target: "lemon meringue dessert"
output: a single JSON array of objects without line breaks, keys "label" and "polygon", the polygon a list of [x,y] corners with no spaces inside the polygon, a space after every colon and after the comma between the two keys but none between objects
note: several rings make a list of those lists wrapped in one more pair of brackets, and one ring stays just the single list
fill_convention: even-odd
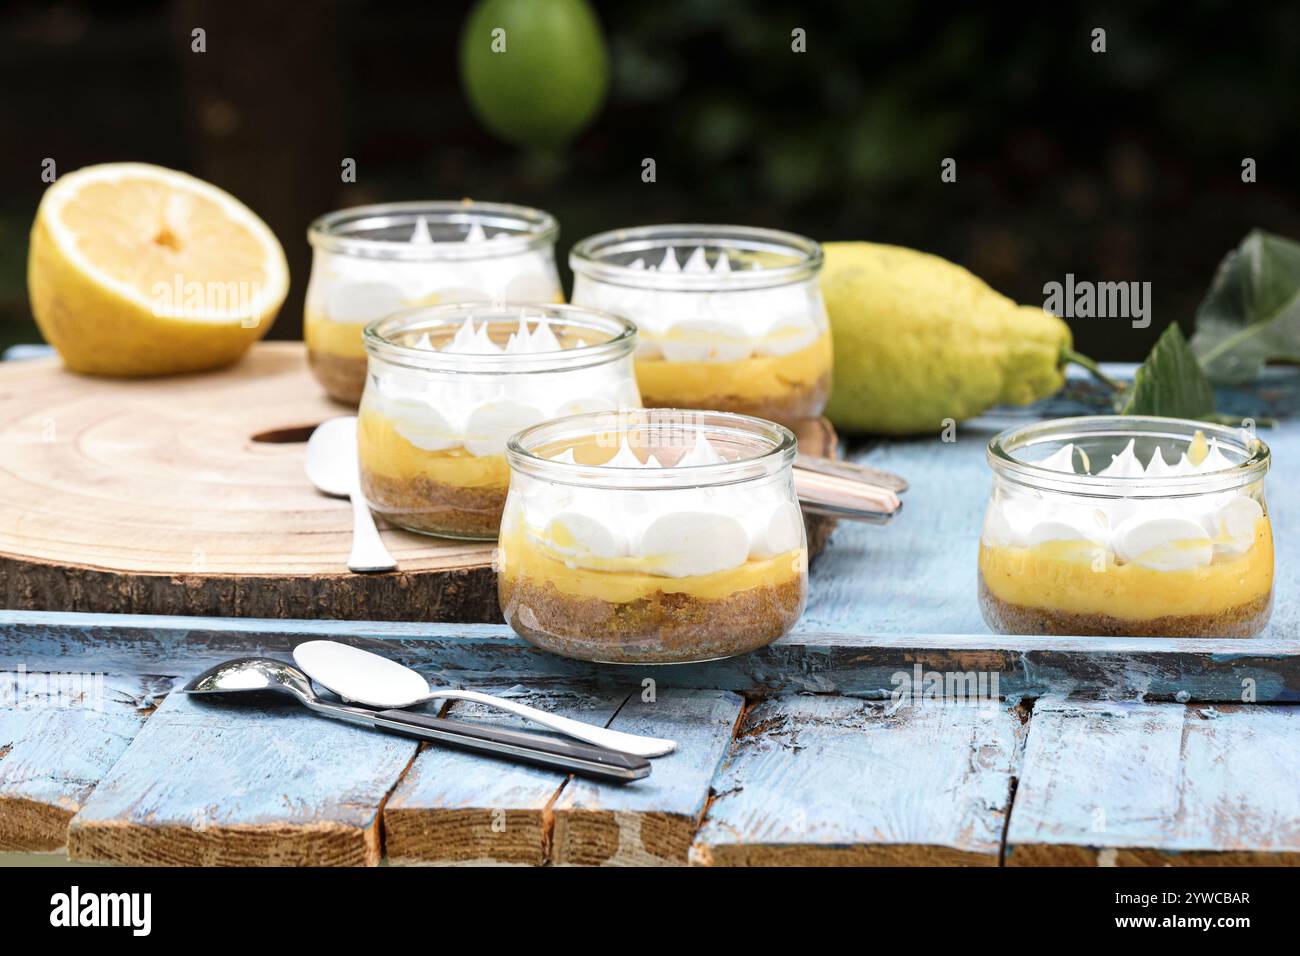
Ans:
[{"label": "lemon meringue dessert", "polygon": [[629,317],[638,324],[640,335],[636,364],[639,385],[646,406],[712,409],[748,414],[788,424],[822,414],[830,391],[832,352],[828,319],[818,280],[823,255],[817,242],[786,232],[737,226],[671,225],[619,230],[590,237],[576,244],[569,259],[574,273],[573,301]]},{"label": "lemon meringue dessert", "polygon": [[510,479],[505,454],[507,438],[521,429],[562,416],[640,407],[632,363],[637,330],[629,321],[592,310],[563,305],[491,306],[469,304],[412,309],[370,324],[363,333],[370,365],[358,419],[358,449],[362,489],[374,512],[391,523],[418,532],[468,539],[495,539]]},{"label": "lemon meringue dessert", "polygon": [[794,435],[781,425],[735,414],[658,409],[615,415],[586,415],[538,426],[513,437],[508,448],[511,483],[502,524],[499,555],[499,595],[504,617],[522,637],[545,649],[572,658],[619,663],[668,663],[707,660],[741,654],[770,643],[793,627],[806,604],[808,559],[804,526],[793,484]]},{"label": "lemon meringue dessert", "polygon": [[1105,416],[1054,421],[1002,433],[990,442],[988,456],[996,476],[979,546],[979,581],[982,612],[991,629],[1003,633],[1148,636],[1249,637],[1264,629],[1271,611],[1273,575],[1272,533],[1263,487],[1270,460],[1268,446],[1244,430],[1175,419]]},{"label": "lemon meringue dessert", "polygon": [[365,383],[366,355],[361,335],[365,324],[406,308],[424,305],[478,302],[563,302],[553,248],[558,229],[553,216],[539,210],[504,204],[446,201],[386,204],[351,208],[325,215],[313,223],[307,236],[313,248],[313,264],[306,296],[304,327],[309,360],[315,375],[332,399],[356,406]]}]

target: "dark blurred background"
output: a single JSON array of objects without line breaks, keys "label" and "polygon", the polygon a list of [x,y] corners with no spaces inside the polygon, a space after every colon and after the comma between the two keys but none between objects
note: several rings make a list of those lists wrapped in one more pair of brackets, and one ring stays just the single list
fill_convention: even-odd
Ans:
[{"label": "dark blurred background", "polygon": [[[1022,302],[1042,302],[1042,284],[1065,277],[1153,282],[1154,322],[1143,332],[1115,322],[1074,322],[1079,349],[1108,359],[1140,359],[1168,320],[1187,328],[1221,256],[1255,226],[1300,238],[1300,205],[1294,188],[1300,108],[1300,6],[1196,1],[1173,5],[1101,4],[1079,12],[1048,4],[1029,12],[999,5],[952,11],[922,2],[753,3],[740,0],[649,0],[595,3],[610,50],[613,82],[603,113],[562,155],[539,156],[499,142],[477,122],[460,87],[456,50],[469,3],[338,0],[117,0],[8,3],[0,18],[0,342],[37,341],[25,290],[26,235],[42,191],[41,160],[53,156],[61,173],[92,163],[135,159],[187,170],[232,191],[270,223],[288,253],[294,287],[271,337],[297,338],[310,256],[304,233],[311,218],[330,209],[374,201],[468,196],[540,206],[560,218],[562,267],[572,241],[597,230],[638,223],[695,220],[778,226],[823,239],[866,239],[910,245],[954,259]],[[358,183],[340,184],[341,157],[357,159]],[[190,54],[190,29],[207,29],[208,53]],[[1090,53],[1092,28],[1106,28],[1108,53]],[[807,30],[807,54],[790,53],[792,28]],[[958,182],[940,182],[942,158],[958,160]],[[1257,160],[1259,182],[1241,183],[1242,158]],[[639,179],[644,157],[657,160],[657,183]]]}]

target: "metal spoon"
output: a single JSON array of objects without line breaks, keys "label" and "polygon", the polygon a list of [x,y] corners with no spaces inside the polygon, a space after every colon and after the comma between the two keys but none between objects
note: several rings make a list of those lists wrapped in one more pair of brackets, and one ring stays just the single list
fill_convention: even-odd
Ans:
[{"label": "metal spoon", "polygon": [[326,495],[350,499],[353,510],[353,540],[347,566],[353,572],[389,571],[396,569],[396,563],[384,545],[360,487],[357,452],[356,416],[345,416],[325,421],[312,432],[307,445],[305,465],[307,476],[314,486]]},{"label": "metal spoon", "polygon": [[224,696],[255,692],[274,692],[289,695],[319,715],[407,736],[454,745],[461,748],[508,757],[604,780],[623,782],[647,777],[652,769],[646,759],[612,750],[574,743],[524,731],[494,728],[398,710],[375,711],[322,700],[313,692],[308,676],[291,664],[273,658],[251,657],[232,660],[216,665],[188,682],[181,690],[188,694]]},{"label": "metal spoon", "polygon": [[645,757],[657,757],[670,753],[677,747],[673,740],[636,735],[595,726],[494,695],[448,687],[431,688],[421,674],[391,659],[339,642],[316,640],[297,645],[293,652],[294,660],[315,681],[348,701],[384,708],[408,708],[434,700],[467,700],[502,710],[569,736],[595,745]]}]

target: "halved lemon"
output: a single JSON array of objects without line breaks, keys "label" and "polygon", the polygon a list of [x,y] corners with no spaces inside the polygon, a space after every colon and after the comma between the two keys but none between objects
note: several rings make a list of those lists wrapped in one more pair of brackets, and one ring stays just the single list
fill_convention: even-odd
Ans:
[{"label": "halved lemon", "polygon": [[31,233],[28,266],[29,296],[38,327],[72,370],[93,374],[139,376],[203,370],[232,363],[269,330],[288,291],[288,271],[282,247],[265,223],[229,193],[187,174],[147,164],[124,163],[89,166],[58,178],[44,193]]}]

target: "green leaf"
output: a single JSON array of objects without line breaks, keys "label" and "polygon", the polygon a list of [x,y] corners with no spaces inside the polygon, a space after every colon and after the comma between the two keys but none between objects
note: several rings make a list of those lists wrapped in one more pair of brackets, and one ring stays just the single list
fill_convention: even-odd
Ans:
[{"label": "green leaf", "polygon": [[1255,229],[1221,261],[1209,291],[1198,311],[1191,346],[1207,375],[1214,381],[1226,383],[1243,382],[1256,378],[1268,360],[1300,361],[1300,243]]},{"label": "green leaf", "polygon": [[1215,399],[1212,387],[1177,324],[1173,323],[1163,332],[1145,361],[1136,372],[1133,386],[1120,414],[1161,416],[1204,420],[1215,415]]}]

